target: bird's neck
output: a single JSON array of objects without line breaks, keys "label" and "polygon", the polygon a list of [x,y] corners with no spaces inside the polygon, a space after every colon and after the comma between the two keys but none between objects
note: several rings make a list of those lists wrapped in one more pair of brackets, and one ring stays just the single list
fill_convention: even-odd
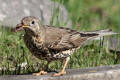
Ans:
[{"label": "bird's neck", "polygon": [[32,29],[26,28],[25,31],[26,35],[31,36],[36,36],[36,32],[31,30]]},{"label": "bird's neck", "polygon": [[40,29],[38,30],[33,31],[29,29],[25,29],[26,35],[33,37],[38,37],[44,39],[45,37],[45,28],[44,27],[40,27]]}]

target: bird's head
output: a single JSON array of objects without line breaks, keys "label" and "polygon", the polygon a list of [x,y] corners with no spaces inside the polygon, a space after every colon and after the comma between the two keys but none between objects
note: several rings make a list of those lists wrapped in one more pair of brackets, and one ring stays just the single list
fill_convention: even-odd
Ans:
[{"label": "bird's head", "polygon": [[40,31],[40,25],[41,27],[40,22],[41,21],[37,18],[33,16],[27,16],[29,17],[25,17],[22,19],[20,24],[17,24],[16,28],[13,30],[16,32],[21,30],[25,30],[26,33],[31,34],[35,34],[39,29]]}]

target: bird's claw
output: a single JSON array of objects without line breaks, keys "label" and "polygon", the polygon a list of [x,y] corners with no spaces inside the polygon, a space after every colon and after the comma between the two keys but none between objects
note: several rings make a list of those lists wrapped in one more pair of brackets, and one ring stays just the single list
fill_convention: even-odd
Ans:
[{"label": "bird's claw", "polygon": [[43,71],[41,71],[37,73],[36,73],[31,74],[35,76],[44,75],[48,73],[46,72],[42,70]]},{"label": "bird's claw", "polygon": [[61,76],[67,73],[65,71],[61,71],[63,72],[56,73],[51,76],[55,77],[57,76]]}]

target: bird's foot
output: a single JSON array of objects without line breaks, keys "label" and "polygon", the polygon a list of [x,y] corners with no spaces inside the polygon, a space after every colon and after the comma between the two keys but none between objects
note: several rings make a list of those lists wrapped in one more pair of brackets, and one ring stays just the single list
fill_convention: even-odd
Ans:
[{"label": "bird's foot", "polygon": [[35,76],[44,75],[48,73],[46,72],[42,70],[43,71],[41,71],[37,73],[36,73],[31,74]]},{"label": "bird's foot", "polygon": [[53,74],[52,76],[55,77],[57,76],[61,76],[67,73],[65,71],[61,71],[61,72]]}]

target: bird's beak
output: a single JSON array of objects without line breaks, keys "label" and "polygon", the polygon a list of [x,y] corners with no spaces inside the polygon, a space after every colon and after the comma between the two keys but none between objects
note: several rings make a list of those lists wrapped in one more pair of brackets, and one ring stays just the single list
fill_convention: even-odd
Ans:
[{"label": "bird's beak", "polygon": [[19,31],[24,29],[22,28],[26,28],[30,26],[23,25],[22,23],[18,24],[17,23],[15,30],[14,28],[14,32],[18,32]]},{"label": "bird's beak", "polygon": [[24,25],[21,27],[26,28],[30,26]]}]

